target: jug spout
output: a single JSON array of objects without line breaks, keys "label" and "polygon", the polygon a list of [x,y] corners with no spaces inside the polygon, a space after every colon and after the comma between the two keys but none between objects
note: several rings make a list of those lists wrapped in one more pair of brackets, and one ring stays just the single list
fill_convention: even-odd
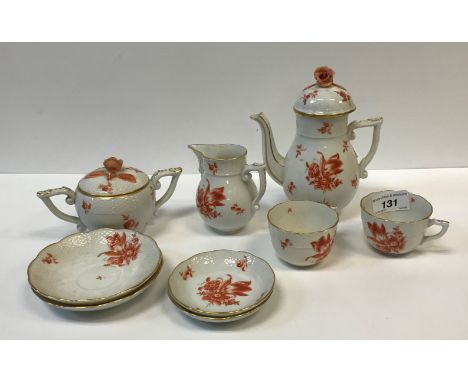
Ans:
[{"label": "jug spout", "polygon": [[262,145],[263,157],[266,167],[268,173],[278,184],[282,185],[284,180],[284,175],[285,159],[278,151],[275,144],[270,124],[264,113],[250,115],[250,118],[256,121],[260,126],[262,134]]},{"label": "jug spout", "polygon": [[199,164],[199,170],[200,174],[202,172],[202,168],[203,158],[204,157],[203,152],[203,146],[205,146],[206,145],[195,144],[192,144],[188,145],[188,148],[192,150],[196,156],[198,160]]},{"label": "jug spout", "polygon": [[239,171],[245,163],[247,153],[247,149],[241,145],[233,144],[191,144],[187,146],[194,152],[198,159],[200,173],[203,173],[203,169],[208,167],[208,169],[217,169],[222,167],[229,172],[229,167],[231,171],[235,168],[239,167]]}]

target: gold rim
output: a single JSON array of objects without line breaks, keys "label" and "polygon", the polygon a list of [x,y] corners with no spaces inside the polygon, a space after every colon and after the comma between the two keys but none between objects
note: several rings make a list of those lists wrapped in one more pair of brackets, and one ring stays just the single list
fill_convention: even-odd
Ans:
[{"label": "gold rim", "polygon": [[260,308],[268,301],[266,301],[262,304],[250,310],[237,315],[221,317],[208,316],[200,314],[196,314],[182,307],[172,300],[171,300],[178,309],[184,312],[189,315],[189,316],[194,318],[201,317],[206,320],[213,321],[213,322],[217,321],[222,322],[235,321],[233,320],[238,318],[238,319],[252,315],[258,311],[260,310]]},{"label": "gold rim", "polygon": [[[220,249],[211,251],[198,253],[183,261],[178,264],[174,269],[169,276],[168,283],[168,295],[171,300],[172,301],[187,310],[198,315],[210,316],[214,317],[219,316],[228,316],[237,315],[253,309],[258,306],[262,305],[266,301],[267,301],[273,292],[276,280],[275,274],[271,266],[263,259],[248,252],[244,251],[237,251],[226,249]],[[241,309],[231,311],[221,312],[206,311],[201,309],[191,307],[183,303],[177,299],[172,291],[171,287],[170,282],[172,278],[176,273],[179,266],[185,263],[189,262],[195,257],[203,254],[207,254],[211,253],[221,251],[238,252],[245,253],[262,262],[267,265],[273,275],[273,279],[271,287],[269,291],[257,301],[253,304]]]},{"label": "gold rim", "polygon": [[380,217],[372,212],[372,213],[368,211],[368,210],[364,208],[363,203],[364,199],[370,196],[370,195],[382,192],[396,192],[393,190],[384,190],[382,191],[378,191],[370,193],[362,198],[360,204],[361,210],[365,212],[371,216],[377,219],[384,221],[396,223],[409,223],[418,222],[429,219],[433,212],[433,207],[431,203],[429,202],[423,197],[419,195],[408,192],[411,196],[420,198],[427,203],[430,207],[430,213],[425,217],[420,219],[414,220],[408,220],[404,221],[388,219]]},{"label": "gold rim", "polygon": [[[104,301],[112,300],[116,298],[130,294],[146,282],[158,272],[158,268],[162,262],[163,254],[155,240],[149,236],[138,232],[139,235],[146,237],[154,243],[160,254],[160,258],[154,270],[143,280],[139,283],[116,294],[110,296],[91,299],[77,300],[73,300],[57,298],[43,293],[33,285],[30,275],[30,268],[39,258],[44,251],[62,241],[75,236],[86,235],[90,233],[78,233],[67,236],[55,243],[53,243],[43,248],[39,253],[30,263],[27,270],[28,283],[33,290],[45,298],[60,303],[64,303],[68,305],[90,305]],[[108,229],[106,228],[102,228],[91,232],[95,232]],[[131,231],[122,229],[123,230],[112,230],[115,231]]]},{"label": "gold rim", "polygon": [[[286,201],[281,203],[277,204],[271,208],[270,209],[267,214],[267,219],[270,224],[279,230],[283,232],[285,232],[297,235],[309,235],[315,233],[321,233],[327,231],[336,227],[339,221],[339,217],[338,213],[334,209],[330,207],[325,204],[311,201]],[[287,230],[278,226],[271,221],[270,214],[273,210],[273,209],[278,208],[277,207],[287,203],[293,203],[296,202],[304,202],[315,203],[321,205],[322,205],[328,208],[336,214],[336,219],[337,219],[335,224],[327,228],[321,230],[306,232],[297,232],[289,230]]]},{"label": "gold rim", "polygon": [[[191,145],[187,145],[187,147],[203,156],[204,158],[215,161],[223,161],[241,159],[246,157],[247,153],[247,149],[243,146],[235,144],[189,144]],[[195,146],[201,146],[203,145],[207,145],[226,146],[235,146],[239,147],[244,150],[243,154],[237,157],[225,158],[216,158],[210,157],[206,155],[200,150],[194,147]]]},{"label": "gold rim", "polygon": [[315,114],[308,114],[304,112],[297,110],[294,106],[293,108],[294,112],[299,115],[303,117],[310,118],[333,118],[343,116],[351,113],[355,111],[356,109],[356,107],[346,112],[339,113],[335,114],[321,114],[323,115]]},{"label": "gold rim", "polygon": [[144,185],[139,188],[129,192],[120,194],[110,195],[97,195],[89,193],[83,190],[79,187],[77,187],[77,191],[84,195],[95,198],[110,199],[115,198],[122,197],[134,194],[139,192],[146,188],[150,182],[149,179]]},{"label": "gold rim", "polygon": [[248,309],[236,311],[236,312],[231,314],[232,311],[224,313],[213,312],[213,313],[197,309],[186,305],[177,300],[177,299],[168,288],[168,296],[172,303],[178,307],[194,315],[206,317],[220,318],[224,317],[229,318],[235,316],[241,315],[250,311],[258,308],[267,302],[271,296],[273,292],[273,288],[265,295],[261,299],[258,303],[251,305]]},{"label": "gold rim", "polygon": [[157,271],[151,279],[147,280],[147,282],[139,287],[138,289],[129,294],[107,302],[91,305],[78,305],[64,304],[60,304],[55,301],[48,299],[32,290],[33,293],[41,300],[52,306],[59,308],[71,308],[79,310],[84,310],[103,307],[122,300],[132,296],[137,293],[149,287],[152,283],[157,277],[161,270],[163,265],[162,258],[160,265]]},{"label": "gold rim", "polygon": [[130,296],[149,285],[158,275],[163,265],[163,260],[162,255],[156,269],[144,282],[134,289],[130,290],[126,293],[122,295],[117,295],[112,299],[101,302],[85,304],[75,304],[58,301],[48,297],[37,290],[31,287],[32,291],[39,297],[52,303],[57,306],[75,307],[79,308],[83,308],[90,307],[88,308],[103,306],[112,302],[119,301]]}]

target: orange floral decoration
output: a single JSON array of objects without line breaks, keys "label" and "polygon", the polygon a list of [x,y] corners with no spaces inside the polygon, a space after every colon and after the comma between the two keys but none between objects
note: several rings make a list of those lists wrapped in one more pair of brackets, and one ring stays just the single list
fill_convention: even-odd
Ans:
[{"label": "orange floral decoration", "polygon": [[212,190],[210,188],[210,183],[208,179],[206,188],[200,187],[197,192],[196,204],[201,214],[205,216],[210,219],[220,217],[221,213],[215,210],[217,209],[215,208],[226,205],[222,201],[226,199],[224,192],[224,187],[219,187]]},{"label": "orange floral decoration", "polygon": [[139,239],[136,234],[132,234],[130,240],[127,241],[126,233],[124,232],[120,236],[118,232],[115,232],[114,235],[106,237],[108,248],[109,246],[109,251],[103,252],[98,255],[98,257],[102,255],[108,256],[107,257],[105,266],[110,266],[115,265],[121,267],[130,264],[130,262],[136,260],[141,246]]},{"label": "orange floral decoration", "polygon": [[230,209],[236,213],[238,215],[240,215],[245,212],[245,209],[240,207],[237,203],[236,203],[232,205]]},{"label": "orange floral decoration", "polygon": [[118,159],[114,157],[110,157],[105,160],[103,164],[104,164],[105,170],[97,170],[87,174],[84,179],[99,177],[104,175],[108,181],[109,181],[115,178],[119,178],[119,179],[133,183],[136,183],[136,178],[134,175],[126,173],[121,171],[122,169],[123,161]]},{"label": "orange floral decoration", "polygon": [[319,162],[306,163],[307,173],[306,180],[309,181],[309,185],[313,185],[315,189],[324,191],[330,191],[336,188],[344,182],[336,177],[343,171],[342,166],[343,162],[342,162],[338,153],[326,159],[322,152],[317,152],[320,156]]},{"label": "orange floral decoration", "polygon": [[247,269],[248,263],[247,265],[248,260],[247,256],[245,256],[241,259],[236,259],[236,265],[239,269],[240,267],[242,271],[245,271],[246,267]]},{"label": "orange floral decoration", "polygon": [[252,281],[244,281],[232,282],[232,276],[227,273],[227,281],[220,277],[214,279],[207,277],[206,279],[198,289],[198,294],[202,296],[202,300],[207,301],[211,304],[218,305],[239,305],[239,301],[237,300],[237,296],[248,296],[248,292],[252,290],[250,285]]},{"label": "orange floral decoration", "polygon": [[329,87],[334,84],[333,83],[333,77],[335,73],[332,69],[326,66],[319,66],[314,72],[314,77],[316,81],[318,86],[323,87]]},{"label": "orange floral decoration", "polygon": [[310,243],[314,251],[316,252],[315,255],[307,257],[305,260],[306,261],[310,259],[316,259],[316,261],[320,261],[324,259],[330,252],[333,244],[334,242],[334,238],[332,238],[328,233],[327,237],[323,236],[322,235],[318,241],[314,241]]},{"label": "orange floral decoration", "polygon": [[183,280],[187,280],[188,277],[193,277],[193,271],[191,267],[192,266],[187,265],[186,270],[182,271],[184,272],[179,272],[179,274],[182,278]]},{"label": "orange floral decoration", "polygon": [[386,229],[384,224],[378,225],[378,223],[372,223],[368,222],[367,224],[372,236],[368,236],[368,238],[377,248],[383,252],[388,253],[400,253],[403,249],[406,243],[406,239],[404,235],[398,226],[393,228],[392,233],[387,233]]},{"label": "orange floral decoration", "polygon": [[56,258],[50,253],[46,253],[48,254],[44,257],[43,257],[41,261],[44,263],[49,264],[58,264],[58,262]]},{"label": "orange floral decoration", "polygon": [[123,222],[124,220],[123,227],[126,229],[128,229],[132,230],[138,227],[139,223],[138,221],[129,217],[129,215],[123,214],[122,216]]}]

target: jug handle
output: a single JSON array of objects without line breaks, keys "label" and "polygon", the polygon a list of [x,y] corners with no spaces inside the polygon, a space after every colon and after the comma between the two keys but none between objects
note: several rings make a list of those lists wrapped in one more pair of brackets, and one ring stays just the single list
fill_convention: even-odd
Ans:
[{"label": "jug handle", "polygon": [[75,204],[75,192],[67,187],[59,187],[61,188],[50,189],[42,191],[37,192],[37,196],[41,199],[51,212],[57,217],[65,221],[77,224],[77,227],[80,232],[86,230],[86,226],[83,224],[79,218],[75,216],[69,215],[59,210],[51,200],[50,197],[58,195],[66,195],[65,200],[67,204],[71,205]]},{"label": "jug handle", "polygon": [[177,184],[179,178],[182,172],[181,166],[176,168],[171,168],[157,171],[153,174],[151,178],[151,182],[156,190],[160,189],[161,185],[159,179],[167,176],[171,176],[172,178],[169,186],[165,193],[162,197],[155,201],[155,208],[156,206],[155,212],[165,203],[169,200],[173,193]]},{"label": "jug handle", "polygon": [[252,177],[251,172],[256,170],[259,174],[259,189],[257,194],[252,202],[252,206],[253,210],[259,210],[259,203],[263,196],[265,192],[266,188],[266,164],[252,163],[254,164],[245,164],[241,172],[242,181],[246,182],[250,181]]},{"label": "jug handle", "polygon": [[383,117],[378,117],[359,121],[355,121],[351,122],[348,126],[348,138],[351,140],[355,139],[355,134],[354,130],[358,128],[367,127],[373,126],[373,134],[372,143],[368,153],[359,163],[359,177],[365,179],[368,175],[366,168],[367,166],[373,158],[376,152],[379,142],[381,125],[383,122]]}]

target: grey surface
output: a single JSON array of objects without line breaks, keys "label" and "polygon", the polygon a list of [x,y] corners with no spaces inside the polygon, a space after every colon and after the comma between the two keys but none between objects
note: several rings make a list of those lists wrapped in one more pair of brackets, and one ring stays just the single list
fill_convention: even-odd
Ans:
[{"label": "grey surface", "polygon": [[[467,166],[468,116],[468,48],[467,44],[286,43],[205,43],[0,43],[0,173],[83,173],[95,168],[109,155],[116,155],[132,165],[148,172],[171,166],[182,166],[187,174],[198,172],[195,157],[185,146],[190,143],[229,142],[243,144],[249,151],[248,161],[261,160],[260,134],[255,123],[248,118],[251,113],[264,111],[272,123],[278,147],[284,155],[296,131],[292,107],[301,88],[313,82],[312,72],[316,66],[326,64],[336,70],[335,80],[350,90],[358,109],[350,119],[361,119],[382,115],[384,119],[380,148],[369,169]],[[366,153],[370,143],[370,129],[361,129],[354,144],[361,156]]]}]

